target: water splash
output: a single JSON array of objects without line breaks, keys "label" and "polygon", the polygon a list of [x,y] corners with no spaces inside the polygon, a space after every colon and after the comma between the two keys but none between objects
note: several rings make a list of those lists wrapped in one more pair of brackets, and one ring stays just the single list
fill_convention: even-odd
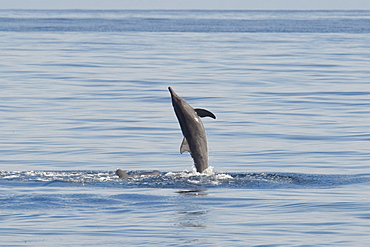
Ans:
[{"label": "water splash", "polygon": [[352,184],[370,182],[370,174],[348,175],[331,175],[288,173],[218,173],[211,167],[204,173],[199,173],[195,171],[165,172],[161,172],[157,175],[136,175],[148,171],[127,171],[130,176],[128,179],[121,179],[116,175],[114,171],[0,171],[0,183],[17,182],[39,182],[48,185],[55,182],[60,182],[66,185],[70,184],[75,185],[109,187],[123,187],[130,188],[135,187],[188,189],[199,190],[209,188],[232,188],[249,189],[258,188],[262,189],[281,188],[322,188],[335,187]]}]

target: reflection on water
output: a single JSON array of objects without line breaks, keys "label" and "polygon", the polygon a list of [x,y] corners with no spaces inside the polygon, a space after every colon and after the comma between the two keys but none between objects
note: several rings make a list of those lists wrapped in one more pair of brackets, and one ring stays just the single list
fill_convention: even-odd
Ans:
[{"label": "reflection on water", "polygon": [[[188,210],[178,212],[178,221],[180,226],[187,227],[197,227],[206,228],[206,224],[207,216],[206,218],[207,210],[195,210],[193,209],[199,207],[198,204],[195,208],[193,203],[186,203],[182,206]],[[205,196],[209,194],[205,192],[207,190],[181,190],[176,193],[187,196]]]},{"label": "reflection on water", "polygon": [[[178,207],[179,209],[176,214],[176,221],[178,226],[184,227],[207,228],[208,218],[208,210],[204,209],[200,201],[196,200],[192,200],[191,198],[180,198]],[[180,197],[187,196],[206,196],[205,190],[182,190],[177,192]]]},{"label": "reflection on water", "polygon": [[207,227],[205,223],[206,223],[206,218],[205,214],[207,214],[207,212],[205,211],[190,211],[186,212],[178,212],[179,215],[178,220],[180,226],[187,227],[196,227],[205,228]]},{"label": "reflection on water", "polygon": [[183,190],[177,191],[177,193],[185,195],[196,196],[203,196],[208,194],[205,189],[201,189],[203,190]]}]

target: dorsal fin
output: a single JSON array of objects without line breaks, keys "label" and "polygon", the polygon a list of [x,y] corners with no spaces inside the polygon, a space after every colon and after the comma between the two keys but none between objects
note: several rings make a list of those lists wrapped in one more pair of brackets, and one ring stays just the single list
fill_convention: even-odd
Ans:
[{"label": "dorsal fin", "polygon": [[190,150],[186,137],[185,139],[185,136],[181,144],[180,148],[180,152],[181,154],[186,151],[189,151],[187,152],[191,153]]},{"label": "dorsal fin", "polygon": [[205,109],[195,108],[197,109],[194,109],[200,118],[201,117],[210,117],[214,119],[216,119],[216,116],[211,112]]}]

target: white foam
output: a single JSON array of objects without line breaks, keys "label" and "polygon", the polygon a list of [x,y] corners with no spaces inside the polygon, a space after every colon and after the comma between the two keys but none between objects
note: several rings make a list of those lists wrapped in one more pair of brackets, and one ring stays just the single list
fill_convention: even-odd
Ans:
[{"label": "white foam", "polygon": [[216,179],[224,180],[227,179],[233,179],[233,177],[232,176],[228,174],[222,174],[224,173],[220,174],[216,174]]}]

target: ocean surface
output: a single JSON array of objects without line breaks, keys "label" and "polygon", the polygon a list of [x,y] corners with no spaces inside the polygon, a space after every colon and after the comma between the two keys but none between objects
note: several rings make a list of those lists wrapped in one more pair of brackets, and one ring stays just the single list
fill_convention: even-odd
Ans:
[{"label": "ocean surface", "polygon": [[[168,11],[0,10],[0,228],[0,246],[368,246],[370,235],[370,11]],[[192,106],[210,110],[217,116],[216,120],[208,118],[203,119],[208,138],[210,168],[203,174],[195,173],[191,155],[179,153],[182,134],[171,104],[169,85]],[[133,175],[124,181],[114,175],[117,167]],[[149,176],[140,173],[159,169],[159,175]]]}]

